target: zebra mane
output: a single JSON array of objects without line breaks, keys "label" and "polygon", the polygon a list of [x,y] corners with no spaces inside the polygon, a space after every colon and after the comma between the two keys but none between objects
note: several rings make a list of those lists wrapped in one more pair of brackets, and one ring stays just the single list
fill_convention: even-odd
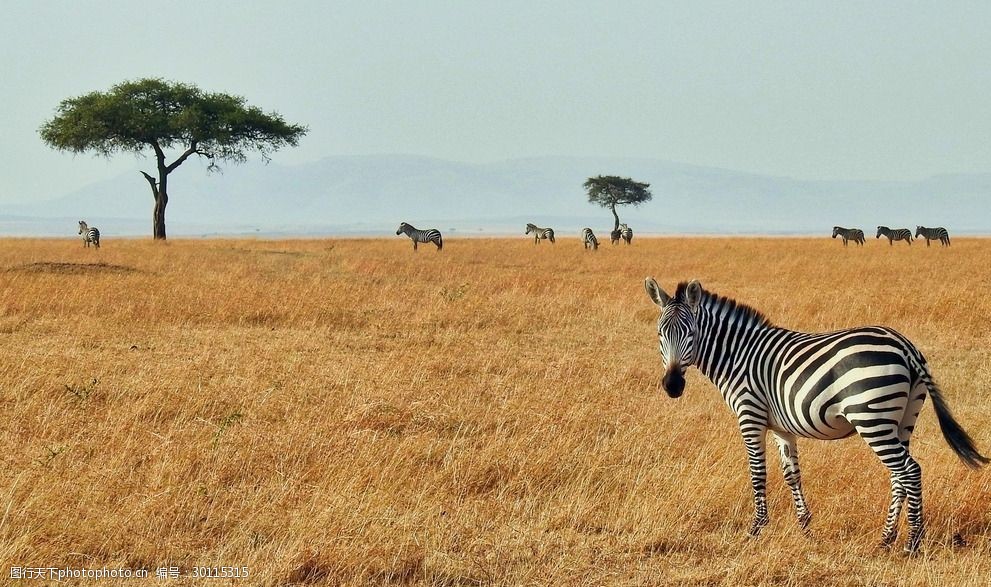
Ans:
[{"label": "zebra mane", "polygon": [[[702,304],[712,307],[725,309],[724,315],[732,315],[759,326],[773,326],[770,320],[761,312],[750,306],[731,298],[711,292],[702,288]],[[683,281],[678,284],[674,297],[675,302],[686,303],[686,292],[689,282]]]}]

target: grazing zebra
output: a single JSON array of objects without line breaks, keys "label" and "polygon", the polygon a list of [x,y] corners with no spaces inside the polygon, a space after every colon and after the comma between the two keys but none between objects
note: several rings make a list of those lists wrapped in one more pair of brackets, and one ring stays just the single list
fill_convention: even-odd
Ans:
[{"label": "grazing zebra", "polygon": [[611,244],[615,245],[619,242],[622,236],[622,231],[618,228],[610,232]]},{"label": "grazing zebra", "polygon": [[621,236],[627,245],[631,244],[633,236],[633,231],[625,223],[620,225],[619,231],[620,229]]},{"label": "grazing zebra", "polygon": [[83,236],[84,247],[89,247],[91,243],[97,248],[100,248],[100,233],[97,227],[90,227],[85,221],[79,220],[79,230],[78,234]]},{"label": "grazing zebra", "polygon": [[598,241],[591,228],[587,227],[583,229],[581,237],[586,250],[590,248],[596,251],[599,245]]},{"label": "grazing zebra", "polygon": [[718,296],[703,289],[698,281],[679,284],[673,298],[663,291],[652,277],[645,280],[647,293],[660,310],[657,330],[664,371],[660,384],[670,397],[680,397],[685,387],[684,373],[689,366],[697,366],[719,389],[726,402],[736,414],[747,452],[754,498],[754,517],[749,533],[756,536],[768,522],[765,484],[766,480],[765,445],[768,430],[778,446],[785,479],[791,491],[799,523],[805,529],[812,519],[802,491],[796,437],[836,440],[858,432],[890,472],[891,498],[881,539],[882,547],[894,543],[901,507],[907,496],[909,534],[906,551],[916,552],[924,534],[920,467],[909,453],[909,441],[927,394],[931,395],[943,437],[966,465],[976,468],[990,461],[976,450],[974,443],[953,417],[928,368],[925,358],[906,338],[888,327],[873,326],[826,333],[802,333],[773,326],[761,313],[730,298]]},{"label": "grazing zebra", "polygon": [[396,232],[396,236],[404,233],[412,240],[414,249],[416,251],[419,243],[424,243],[433,242],[436,246],[439,252],[443,247],[442,234],[436,229],[432,229],[420,230],[405,222],[402,222]]},{"label": "grazing zebra", "polygon": [[546,239],[555,244],[554,230],[551,228],[541,228],[529,222],[526,226],[526,234],[534,233],[534,243],[539,244],[540,239]]},{"label": "grazing zebra", "polygon": [[912,242],[912,234],[910,230],[906,228],[896,229],[891,229],[885,226],[878,226],[876,238],[879,238],[883,235],[887,237],[889,241],[889,245],[893,245],[893,242],[899,240],[905,240],[910,246]]},{"label": "grazing zebra", "polygon": [[947,230],[943,227],[928,228],[923,226],[918,226],[914,237],[917,238],[922,237],[926,239],[927,247],[930,246],[930,240],[939,240],[943,246],[950,246],[950,241]]},{"label": "grazing zebra", "polygon": [[857,244],[864,245],[865,241],[865,237],[863,231],[855,228],[849,229],[837,226],[834,226],[832,234],[832,238],[834,239],[838,236],[842,237],[843,245],[847,246],[849,240],[851,240]]}]

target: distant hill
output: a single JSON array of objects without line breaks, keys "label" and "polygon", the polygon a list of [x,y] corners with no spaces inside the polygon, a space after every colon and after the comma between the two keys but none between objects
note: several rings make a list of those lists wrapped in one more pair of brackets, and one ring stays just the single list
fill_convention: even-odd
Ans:
[{"label": "distant hill", "polygon": [[[991,233],[991,174],[943,175],[916,182],[805,181],[646,159],[552,157],[509,160],[487,164],[471,164],[407,155],[329,157],[312,163],[291,166],[253,162],[209,175],[203,166],[187,164],[170,177],[170,202],[167,215],[171,234],[313,234],[384,233],[402,221],[470,234],[521,233],[526,221],[555,227],[562,234],[577,233],[584,224],[599,230],[611,229],[611,213],[587,202],[580,184],[591,175],[606,174],[629,176],[651,184],[654,200],[638,208],[620,208],[620,217],[640,233],[760,233],[765,234],[828,233],[833,225],[859,226],[872,235],[876,224],[913,227],[920,223],[943,225],[956,233]],[[82,217],[112,234],[150,234],[152,199],[147,184],[136,170],[52,200],[0,206],[0,234],[66,234]]]}]

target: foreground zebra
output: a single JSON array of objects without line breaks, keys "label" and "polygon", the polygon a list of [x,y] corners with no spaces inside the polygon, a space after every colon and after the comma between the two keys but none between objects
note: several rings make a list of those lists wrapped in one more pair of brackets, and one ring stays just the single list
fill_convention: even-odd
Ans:
[{"label": "foreground zebra", "polygon": [[926,240],[927,247],[930,246],[930,240],[939,240],[943,246],[950,246],[950,241],[947,230],[943,227],[928,228],[923,226],[918,226],[914,238],[924,237]]},{"label": "foreground zebra", "polygon": [[79,230],[78,234],[83,236],[84,247],[89,247],[91,243],[97,248],[100,248],[100,233],[97,227],[91,227],[84,221],[81,220],[78,222],[79,226]]},{"label": "foreground zebra", "polygon": [[539,227],[529,222],[526,226],[526,235],[534,233],[534,243],[539,245],[539,240],[546,239],[555,244],[554,230],[551,228],[545,228]]},{"label": "foreground zebra", "polygon": [[920,352],[903,336],[887,327],[873,326],[813,335],[774,327],[760,312],[728,298],[705,291],[697,281],[679,284],[673,298],[663,291],[652,277],[645,280],[647,293],[660,310],[657,329],[664,370],[661,384],[670,397],[680,397],[685,387],[684,372],[694,364],[718,387],[724,399],[736,414],[747,452],[754,498],[754,517],[749,533],[756,536],[768,522],[765,485],[766,479],[765,444],[768,430],[778,445],[785,479],[790,488],[800,525],[805,528],[812,519],[802,491],[796,437],[833,440],[859,433],[890,472],[891,498],[880,544],[890,546],[895,540],[902,505],[907,496],[909,535],[905,550],[915,553],[924,535],[920,466],[909,454],[909,441],[927,394],[931,396],[944,439],[967,466],[976,468],[989,461],[977,451],[972,440],[953,417]]},{"label": "foreground zebra", "polygon": [[620,235],[627,245],[631,244],[633,233],[632,229],[627,226],[629,225],[625,224],[620,224],[619,231],[620,229]]},{"label": "foreground zebra", "polygon": [[912,241],[912,234],[910,230],[906,228],[896,229],[891,229],[885,226],[878,226],[876,238],[878,239],[883,235],[887,237],[889,241],[889,245],[893,245],[893,241],[904,240],[911,246]]},{"label": "foreground zebra", "polygon": [[849,240],[851,240],[857,244],[864,245],[865,241],[865,237],[863,231],[855,228],[849,229],[838,226],[834,226],[832,234],[832,238],[834,239],[838,236],[842,237],[843,245],[847,246]]},{"label": "foreground zebra", "polygon": [[405,233],[413,242],[414,250],[417,250],[418,243],[426,243],[433,242],[436,246],[439,252],[443,247],[442,234],[436,229],[432,229],[420,230],[405,222],[402,222],[396,232],[396,236]]},{"label": "foreground zebra", "polygon": [[599,245],[598,241],[591,228],[587,227],[583,229],[581,237],[583,243],[586,250],[590,248],[596,251]]}]

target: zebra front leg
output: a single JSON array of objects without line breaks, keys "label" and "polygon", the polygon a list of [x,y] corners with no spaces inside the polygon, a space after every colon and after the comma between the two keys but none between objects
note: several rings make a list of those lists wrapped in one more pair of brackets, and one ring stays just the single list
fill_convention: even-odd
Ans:
[{"label": "zebra front leg", "polygon": [[811,514],[808,508],[803,494],[796,439],[794,435],[783,432],[771,431],[773,436],[779,448],[779,452],[784,478],[791,491],[799,525],[803,530],[807,529],[811,521]]},{"label": "zebra front leg", "polygon": [[766,427],[741,422],[741,429],[747,452],[754,499],[754,518],[748,533],[752,537],[758,536],[763,527],[769,523],[766,498]]}]

